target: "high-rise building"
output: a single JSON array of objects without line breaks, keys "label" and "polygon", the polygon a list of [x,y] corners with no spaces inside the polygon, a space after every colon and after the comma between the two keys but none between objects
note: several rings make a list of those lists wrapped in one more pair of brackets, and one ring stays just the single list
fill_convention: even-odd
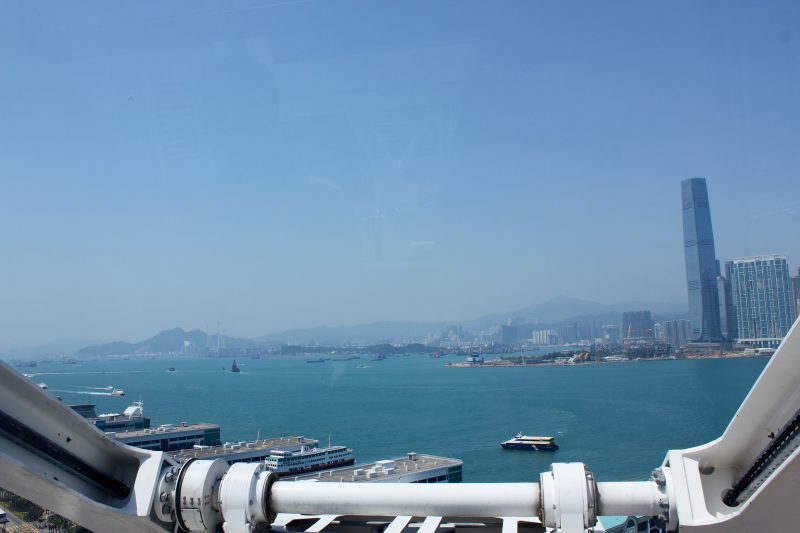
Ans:
[{"label": "high-rise building", "polygon": [[798,274],[791,277],[791,281],[793,297],[794,309],[794,316],[796,320],[800,315],[800,268],[798,268]]},{"label": "high-rise building", "polygon": [[540,329],[533,332],[532,337],[534,344],[541,345],[555,345],[560,344],[560,338],[555,330],[547,329]]},{"label": "high-rise building", "polygon": [[516,344],[518,341],[517,326],[509,325],[502,325],[501,328],[501,342],[504,344]]},{"label": "high-rise building", "polygon": [[558,333],[563,343],[575,343],[578,339],[578,327],[576,323],[562,325],[558,329]]},{"label": "high-rise building", "polygon": [[674,347],[681,347],[686,345],[689,340],[691,333],[691,324],[689,320],[674,320],[670,321],[665,321],[663,325],[664,327],[664,340]]},{"label": "high-rise building", "polygon": [[615,342],[620,340],[620,326],[616,324],[609,324],[601,326],[601,334],[603,339],[611,342]]},{"label": "high-rise building", "polygon": [[735,340],[738,336],[737,314],[732,292],[732,284],[729,277],[717,276],[717,284],[719,307],[720,325],[721,335],[727,340]]},{"label": "high-rise building", "polygon": [[723,340],[720,325],[720,314],[717,281],[719,273],[719,265],[716,259],[706,180],[702,178],[692,178],[682,181],[682,198],[684,245],[690,320],[692,331],[690,340],[704,342],[718,342]]},{"label": "high-rise building", "polygon": [[654,334],[654,325],[650,311],[629,311],[622,314],[622,326],[621,335],[624,340],[648,341],[653,340]]},{"label": "high-rise building", "polygon": [[793,322],[793,306],[789,273],[786,256],[782,255],[767,255],[734,259],[732,267],[732,288],[738,319],[738,342],[756,346],[771,347],[777,346],[787,333]]},{"label": "high-rise building", "polygon": [[535,325],[531,323],[527,323],[517,326],[517,337],[518,341],[531,339],[535,328]]}]

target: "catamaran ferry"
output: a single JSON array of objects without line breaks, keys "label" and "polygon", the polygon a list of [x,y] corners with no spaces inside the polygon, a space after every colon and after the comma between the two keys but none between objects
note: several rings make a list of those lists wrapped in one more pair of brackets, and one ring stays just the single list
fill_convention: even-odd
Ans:
[{"label": "catamaran ferry", "polygon": [[513,438],[501,443],[502,448],[507,449],[513,449],[535,451],[554,451],[558,449],[558,445],[555,444],[554,437],[542,436],[529,436],[519,433]]},{"label": "catamaran ferry", "polygon": [[287,451],[273,450],[264,460],[267,469],[281,476],[293,475],[320,470],[325,470],[354,464],[355,458],[352,449],[342,446],[331,446],[324,448],[304,447],[299,451]]}]

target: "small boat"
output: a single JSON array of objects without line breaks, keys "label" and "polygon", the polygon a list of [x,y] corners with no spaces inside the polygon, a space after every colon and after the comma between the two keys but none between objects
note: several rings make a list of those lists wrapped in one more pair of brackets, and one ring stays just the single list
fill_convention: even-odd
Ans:
[{"label": "small boat", "polygon": [[236,363],[236,361],[234,360],[231,367],[231,372],[234,373],[240,373],[240,370]]},{"label": "small boat", "polygon": [[37,384],[41,389],[48,389],[48,385],[46,383],[42,382],[41,382]]},{"label": "small boat", "polygon": [[307,363],[323,363],[327,361],[327,359],[321,358],[322,357],[315,359],[310,359],[305,362]]},{"label": "small boat", "polygon": [[111,396],[118,397],[125,396],[125,394],[124,390],[120,389],[113,389],[110,394]]},{"label": "small boat", "polygon": [[168,372],[175,372],[175,367],[169,367]]},{"label": "small boat", "polygon": [[369,360],[372,361],[381,361],[386,359],[386,356],[384,355],[378,355],[373,358]]},{"label": "small boat", "polygon": [[518,433],[515,437],[501,443],[501,447],[505,449],[511,449],[533,451],[554,451],[559,448],[554,441],[554,437],[544,436],[529,436]]}]

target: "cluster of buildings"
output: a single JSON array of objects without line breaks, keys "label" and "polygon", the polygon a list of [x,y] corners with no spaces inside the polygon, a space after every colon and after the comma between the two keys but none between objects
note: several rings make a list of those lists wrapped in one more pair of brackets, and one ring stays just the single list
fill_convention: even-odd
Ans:
[{"label": "cluster of buildings", "polygon": [[706,179],[692,178],[682,181],[683,234],[689,310],[689,318],[656,322],[648,310],[623,312],[620,324],[605,324],[591,320],[555,326],[535,324],[508,324],[499,327],[495,340],[505,345],[555,345],[587,342],[620,343],[627,350],[640,351],[646,347],[657,352],[690,345],[700,349],[716,349],[734,344],[751,348],[776,348],[800,313],[800,268],[792,277],[785,254],[772,254],[736,258],[721,263],[716,256]]},{"label": "cluster of buildings", "polygon": [[144,415],[142,403],[136,402],[122,413],[96,415],[94,404],[71,405],[72,408],[109,436],[127,445],[154,451],[168,452],[179,464],[194,459],[221,459],[230,464],[238,462],[262,462],[269,470],[286,479],[297,481],[328,482],[389,482],[420,483],[461,482],[463,464],[461,460],[411,452],[402,457],[356,465],[353,450],[344,446],[319,446],[318,440],[300,436],[284,436],[237,442],[221,442],[220,425],[210,423],[191,423],[167,424],[150,428],[150,419]]},{"label": "cluster of buildings", "polygon": [[695,343],[717,344],[734,342],[755,347],[777,347],[800,312],[800,268],[796,276],[791,276],[786,255],[772,254],[738,258],[725,262],[723,269],[716,257],[706,180],[702,178],[692,178],[682,181],[683,232],[689,306],[689,341]]}]

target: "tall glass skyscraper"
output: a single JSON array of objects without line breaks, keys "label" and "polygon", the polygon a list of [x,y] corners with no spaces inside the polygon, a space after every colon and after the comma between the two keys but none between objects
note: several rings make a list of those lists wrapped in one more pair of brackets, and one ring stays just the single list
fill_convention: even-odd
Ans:
[{"label": "tall glass skyscraper", "polygon": [[731,272],[733,291],[737,309],[739,342],[760,346],[777,346],[787,333],[793,322],[792,290],[786,256],[780,254],[734,259]]},{"label": "tall glass skyscraper", "polygon": [[724,340],[721,333],[717,277],[720,273],[716,259],[706,180],[702,178],[693,178],[681,181],[682,197],[684,244],[689,307],[689,317],[691,324],[691,340],[702,342],[719,342]]}]

